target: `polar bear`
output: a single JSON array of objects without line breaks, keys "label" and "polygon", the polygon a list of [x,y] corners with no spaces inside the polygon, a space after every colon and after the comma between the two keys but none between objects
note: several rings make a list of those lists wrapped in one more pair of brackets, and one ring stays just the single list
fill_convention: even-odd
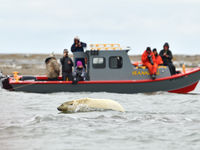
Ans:
[{"label": "polar bear", "polygon": [[82,112],[96,110],[113,110],[117,111],[124,112],[124,108],[117,102],[112,100],[106,99],[98,99],[86,98],[82,98],[84,99],[79,99],[71,101],[66,102],[61,105],[57,108],[58,110],[67,113],[78,112]]}]

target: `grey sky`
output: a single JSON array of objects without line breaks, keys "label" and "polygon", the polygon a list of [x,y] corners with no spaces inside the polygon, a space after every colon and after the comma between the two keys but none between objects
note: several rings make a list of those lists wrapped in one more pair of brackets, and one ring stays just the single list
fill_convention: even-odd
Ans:
[{"label": "grey sky", "polygon": [[199,42],[200,42],[200,0],[115,0],[32,0],[0,0],[0,53],[49,53],[53,51],[56,53],[62,53],[63,49],[66,48],[70,49],[74,37],[77,35],[81,38],[81,40],[88,43],[118,43],[124,46],[130,46],[132,49],[130,54],[139,54],[143,52],[147,46],[155,47],[160,50],[165,42],[168,41],[173,52],[177,54],[200,54]]}]

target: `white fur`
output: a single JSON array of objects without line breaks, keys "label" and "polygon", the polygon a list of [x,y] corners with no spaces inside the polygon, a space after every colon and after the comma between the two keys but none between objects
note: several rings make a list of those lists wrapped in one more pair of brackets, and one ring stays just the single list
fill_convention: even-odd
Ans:
[{"label": "white fur", "polygon": [[124,108],[117,102],[109,99],[96,99],[88,98],[85,98],[81,99],[70,101],[64,103],[58,107],[58,110],[65,112],[79,112],[95,110],[112,110],[124,112]]}]

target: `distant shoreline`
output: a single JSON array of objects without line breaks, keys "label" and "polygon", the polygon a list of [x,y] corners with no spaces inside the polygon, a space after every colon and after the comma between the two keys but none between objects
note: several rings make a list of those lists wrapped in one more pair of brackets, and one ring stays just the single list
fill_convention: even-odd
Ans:
[{"label": "distant shoreline", "polygon": [[[52,53],[1,53],[0,51],[0,56],[3,55],[48,55]],[[200,58],[200,54],[175,54],[173,53],[174,56],[199,56]],[[141,54],[133,54],[129,52],[128,54],[131,56],[138,56],[142,54],[142,51]],[[62,50],[61,53],[53,53],[56,55],[62,55]],[[73,53],[69,52],[70,55],[73,55],[71,54]]]},{"label": "distant shoreline", "polygon": [[[3,73],[4,74],[9,75],[13,74],[14,71],[18,71],[21,75],[45,75],[46,73],[44,61],[49,55],[50,54],[36,54],[20,53],[22,54],[17,53],[15,54],[0,54],[0,69]],[[198,67],[200,67],[200,55],[174,55],[174,57],[173,61],[176,66],[176,67],[180,68],[183,63],[185,64],[187,68]],[[140,61],[141,59],[141,55],[129,55],[131,62]],[[59,60],[62,56],[62,54],[55,54],[55,57]],[[71,57],[73,56],[71,55],[70,55]]]}]

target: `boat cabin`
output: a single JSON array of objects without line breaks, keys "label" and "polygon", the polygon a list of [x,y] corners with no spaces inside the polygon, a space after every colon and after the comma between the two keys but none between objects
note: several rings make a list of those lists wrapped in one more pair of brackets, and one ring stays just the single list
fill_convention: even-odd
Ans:
[{"label": "boat cabin", "polygon": [[[130,59],[128,55],[129,50],[128,48],[124,49],[123,49],[118,45],[120,44],[92,44],[91,49],[84,52],[76,52],[72,54],[74,54],[74,58],[85,58],[87,66],[86,71],[87,69],[87,80],[142,80],[151,79],[149,73],[148,69],[144,66],[135,66],[132,64]],[[158,69],[157,74],[157,78],[161,78],[169,76],[171,76],[170,73],[169,68],[166,66],[159,66]],[[106,45],[110,45],[109,47]]]}]

